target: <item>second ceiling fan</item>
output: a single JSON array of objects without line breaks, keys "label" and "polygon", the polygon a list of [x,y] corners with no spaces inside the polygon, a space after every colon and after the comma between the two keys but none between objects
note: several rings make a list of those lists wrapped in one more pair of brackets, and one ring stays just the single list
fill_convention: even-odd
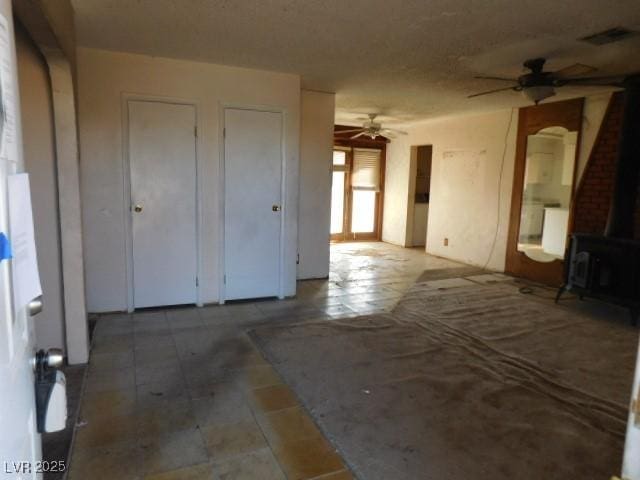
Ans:
[{"label": "second ceiling fan", "polygon": [[392,139],[396,137],[396,134],[406,135],[407,132],[395,129],[387,128],[383,128],[381,123],[375,122],[376,114],[368,114],[368,120],[364,122],[362,127],[358,128],[343,130],[338,130],[334,132],[334,135],[341,135],[347,133],[356,133],[349,139],[355,139],[362,136],[366,136],[372,139],[376,139],[378,137],[382,137]]},{"label": "second ceiling fan", "polygon": [[595,68],[580,64],[576,64],[554,72],[544,70],[545,58],[533,58],[525,61],[522,66],[531,71],[514,79],[494,76],[476,76],[475,79],[482,79],[511,82],[516,84],[467,96],[471,98],[510,90],[522,92],[525,96],[536,104],[545,99],[555,95],[555,88],[569,85],[582,86],[606,86],[623,87],[624,76],[588,77],[580,76],[595,71]]}]

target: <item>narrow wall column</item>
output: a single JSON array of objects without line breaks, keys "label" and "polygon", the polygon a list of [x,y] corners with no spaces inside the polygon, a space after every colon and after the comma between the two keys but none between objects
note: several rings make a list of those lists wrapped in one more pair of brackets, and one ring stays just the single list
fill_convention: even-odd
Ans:
[{"label": "narrow wall column", "polygon": [[81,213],[79,177],[79,162],[74,91],[70,65],[66,58],[60,58],[57,54],[46,56],[50,71],[53,100],[58,176],[58,185],[60,220],[62,272],[64,289],[64,304],[65,308],[67,356],[70,364],[87,363],[89,354],[88,330],[85,297]]}]

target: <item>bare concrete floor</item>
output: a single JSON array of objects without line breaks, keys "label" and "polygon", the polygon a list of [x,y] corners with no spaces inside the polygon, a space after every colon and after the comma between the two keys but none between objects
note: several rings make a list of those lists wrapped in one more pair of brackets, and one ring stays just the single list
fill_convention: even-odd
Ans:
[{"label": "bare concrete floor", "polygon": [[78,424],[76,429],[69,476],[70,480],[131,479],[167,480],[172,479],[311,479],[342,480],[353,478],[340,457],[315,426],[292,392],[252,344],[244,332],[261,325],[335,319],[389,311],[425,270],[455,267],[461,264],[425,255],[421,250],[405,249],[381,243],[332,244],[330,279],[299,281],[297,298],[291,300],[250,302],[200,308],[183,308],[98,316]]}]

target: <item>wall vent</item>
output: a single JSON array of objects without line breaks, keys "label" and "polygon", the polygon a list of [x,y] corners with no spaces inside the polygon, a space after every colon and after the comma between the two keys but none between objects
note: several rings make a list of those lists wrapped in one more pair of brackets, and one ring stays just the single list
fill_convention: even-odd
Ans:
[{"label": "wall vent", "polygon": [[595,45],[603,45],[624,40],[634,36],[638,34],[638,32],[621,27],[616,27],[604,31],[581,38],[578,40]]}]

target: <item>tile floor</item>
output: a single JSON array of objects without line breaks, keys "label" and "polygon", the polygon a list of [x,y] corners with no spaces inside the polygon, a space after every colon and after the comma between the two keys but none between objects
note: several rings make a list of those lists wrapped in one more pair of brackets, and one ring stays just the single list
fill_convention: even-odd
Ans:
[{"label": "tile floor", "polygon": [[331,272],[329,280],[299,281],[297,298],[288,300],[252,302],[200,308],[181,308],[99,316],[94,333],[91,356],[74,443],[69,480],[168,480],[233,479],[344,480],[353,478],[341,458],[319,431],[290,390],[252,344],[245,332],[252,327],[268,323],[338,318],[390,310],[424,270],[453,267],[460,264],[426,255],[421,249],[404,249],[381,243],[333,244],[331,251]]}]

